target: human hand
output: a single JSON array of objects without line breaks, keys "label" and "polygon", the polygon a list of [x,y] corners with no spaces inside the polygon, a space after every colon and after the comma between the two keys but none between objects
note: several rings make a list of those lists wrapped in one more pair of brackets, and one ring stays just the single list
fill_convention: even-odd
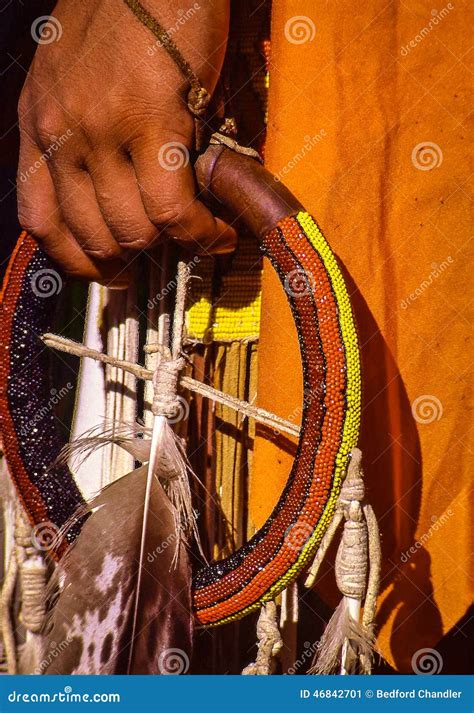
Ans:
[{"label": "human hand", "polygon": [[[236,231],[211,213],[195,196],[195,179],[188,155],[194,140],[194,122],[186,104],[188,85],[166,50],[156,44],[156,39],[134,16],[122,0],[59,0],[39,45],[20,98],[19,110],[21,141],[18,188],[19,220],[67,274],[119,287],[128,285],[130,263],[140,250],[150,247],[163,232],[200,251],[227,252],[235,247]],[[229,0],[212,0],[202,4],[172,0],[144,0],[146,7],[170,33],[206,89],[212,93],[217,82],[224,57],[229,15]],[[57,41],[46,41],[56,33]]]}]

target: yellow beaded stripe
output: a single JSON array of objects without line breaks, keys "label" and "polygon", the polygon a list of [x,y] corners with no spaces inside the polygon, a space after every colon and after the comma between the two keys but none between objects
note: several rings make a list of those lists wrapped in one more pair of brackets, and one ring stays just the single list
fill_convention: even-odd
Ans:
[{"label": "yellow beaded stripe", "polygon": [[219,625],[240,618],[258,608],[263,603],[271,600],[287,586],[294,579],[313,556],[334,514],[342,483],[345,477],[350,451],[357,446],[360,425],[361,407],[361,384],[360,361],[357,334],[347,289],[337,261],[328,244],[315,222],[308,213],[301,211],[296,217],[311,244],[319,255],[329,276],[338,310],[340,330],[345,349],[346,369],[346,406],[341,443],[335,461],[335,469],[332,488],[322,515],[313,532],[303,547],[297,560],[279,581],[274,584],[257,602],[246,608],[209,626]]},{"label": "yellow beaded stripe", "polygon": [[311,557],[325,532],[333,516],[343,480],[345,478],[349,454],[358,442],[361,412],[361,379],[358,340],[349,297],[343,276],[333,252],[311,216],[305,212],[300,212],[296,217],[313,247],[318,253],[329,276],[337,305],[341,335],[345,350],[346,368],[346,408],[341,443],[335,461],[335,469],[332,489],[323,513],[314,531],[303,548],[298,560],[282,579],[279,584],[289,582]]},{"label": "yellow beaded stripe", "polygon": [[232,261],[232,267],[222,278],[218,295],[213,295],[213,259],[202,257],[192,273],[202,279],[191,281],[191,303],[187,311],[187,333],[190,338],[207,343],[212,341],[227,342],[257,339],[260,331],[261,282],[262,261],[256,241],[245,237],[240,239],[238,250]]}]

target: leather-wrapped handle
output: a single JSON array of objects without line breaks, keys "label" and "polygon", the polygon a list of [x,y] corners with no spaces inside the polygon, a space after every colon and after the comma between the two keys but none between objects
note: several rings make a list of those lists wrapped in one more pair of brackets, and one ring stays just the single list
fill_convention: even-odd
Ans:
[{"label": "leather-wrapped handle", "polygon": [[233,217],[241,219],[254,235],[261,240],[281,220],[290,215],[294,215],[303,210],[303,206],[290,191],[256,160],[233,150],[222,144],[211,144],[195,163],[195,169],[198,185],[203,194],[203,198],[209,202],[216,199],[230,211]]}]

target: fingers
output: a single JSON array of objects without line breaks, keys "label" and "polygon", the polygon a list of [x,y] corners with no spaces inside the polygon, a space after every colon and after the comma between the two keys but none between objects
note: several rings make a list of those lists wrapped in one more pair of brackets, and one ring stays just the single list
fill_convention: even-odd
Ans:
[{"label": "fingers", "polygon": [[85,254],[93,259],[103,262],[120,259],[124,257],[122,249],[115,239],[106,223],[98,205],[93,183],[88,172],[73,165],[52,161],[50,169],[61,211],[65,221]]},{"label": "fingers", "polygon": [[[163,132],[157,131],[150,137],[143,137],[133,143],[130,161],[116,149],[100,147],[89,153],[87,169],[77,161],[83,152],[80,144],[46,160],[35,142],[24,134],[22,142],[19,177],[19,206],[22,225],[42,243],[45,249],[67,273],[106,284],[126,286],[130,277],[127,267],[139,251],[151,247],[162,231],[198,252],[225,253],[235,249],[236,234],[233,228],[214,216],[194,195],[195,187],[194,175],[189,162],[189,152],[182,142],[157,143],[155,136]],[[38,166],[33,173],[30,166]]]},{"label": "fingers", "polygon": [[68,275],[102,283],[110,287],[123,288],[128,285],[129,275],[122,260],[111,260],[104,262],[94,260],[84,252],[63,218],[47,163],[38,147],[24,135],[21,143],[19,169],[18,190],[19,220],[22,227],[34,236],[48,254]]},{"label": "fingers", "polygon": [[178,141],[162,142],[163,132],[154,131],[148,133],[132,146],[131,155],[142,200],[148,218],[160,230],[165,230],[167,234],[202,252],[218,253],[229,252],[235,249],[237,237],[234,229],[223,221],[214,217],[204,204],[195,197],[195,179],[189,159],[189,149],[185,144]]},{"label": "fingers", "polygon": [[132,164],[121,154],[115,151],[108,153],[99,153],[95,159],[91,159],[91,176],[97,201],[102,215],[115,241],[126,251],[148,248],[157,240],[159,233],[158,229],[149,219],[144,209]]}]

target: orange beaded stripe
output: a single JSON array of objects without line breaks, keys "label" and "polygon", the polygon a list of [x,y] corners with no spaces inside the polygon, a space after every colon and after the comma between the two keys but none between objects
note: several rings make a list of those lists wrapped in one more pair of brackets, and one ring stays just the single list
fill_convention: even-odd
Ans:
[{"label": "orange beaded stripe", "polygon": [[[308,396],[305,404],[304,425],[305,441],[309,447],[299,448],[290,477],[291,487],[283,496],[286,507],[276,508],[263,530],[245,546],[247,550],[239,566],[229,568],[229,572],[219,577],[204,589],[200,589],[197,581],[194,600],[200,610],[219,601],[218,606],[205,614],[206,618],[216,612],[225,613],[240,600],[244,600],[244,608],[248,603],[248,597],[253,600],[256,592],[263,595],[271,584],[272,568],[266,566],[274,557],[286,532],[296,524],[295,515],[301,511],[312,479],[317,446],[321,436],[321,425],[323,416],[321,384],[325,382],[325,368],[322,345],[318,334],[316,306],[311,291],[303,289],[303,294],[293,301],[294,314],[299,323],[300,340],[305,376],[305,385]],[[266,237],[265,248],[280,273],[282,279],[293,274],[297,279],[302,270],[295,258],[286,248],[279,229],[275,229]],[[293,558],[298,531],[292,528],[288,542],[289,550],[283,549],[282,556]],[[229,560],[233,563],[239,556],[236,552]],[[229,596],[234,594],[236,598],[229,601]],[[292,288],[289,283],[288,288],[290,296]],[[260,578],[254,578],[260,571]],[[199,611],[200,621],[203,612]],[[221,568],[224,563],[218,563]],[[307,345],[312,347],[309,351]]]},{"label": "orange beaded stripe", "polygon": [[[263,246],[285,286],[298,328],[303,364],[303,374],[306,398],[299,449],[284,493],[266,524],[243,548],[243,556],[234,555],[207,568],[201,581],[197,577],[194,595],[197,619],[204,625],[215,625],[240,617],[272,598],[293,580],[313,555],[333,515],[350,451],[357,443],[360,414],[360,382],[357,340],[347,293],[338,265],[321,233],[308,214],[300,213],[297,218],[288,217],[264,238]],[[313,358],[320,342],[325,367],[321,371],[321,361]],[[310,408],[312,403],[320,400],[321,411]],[[217,575],[209,581],[209,572],[217,568]],[[319,336],[311,328],[311,324],[319,329]]]}]

